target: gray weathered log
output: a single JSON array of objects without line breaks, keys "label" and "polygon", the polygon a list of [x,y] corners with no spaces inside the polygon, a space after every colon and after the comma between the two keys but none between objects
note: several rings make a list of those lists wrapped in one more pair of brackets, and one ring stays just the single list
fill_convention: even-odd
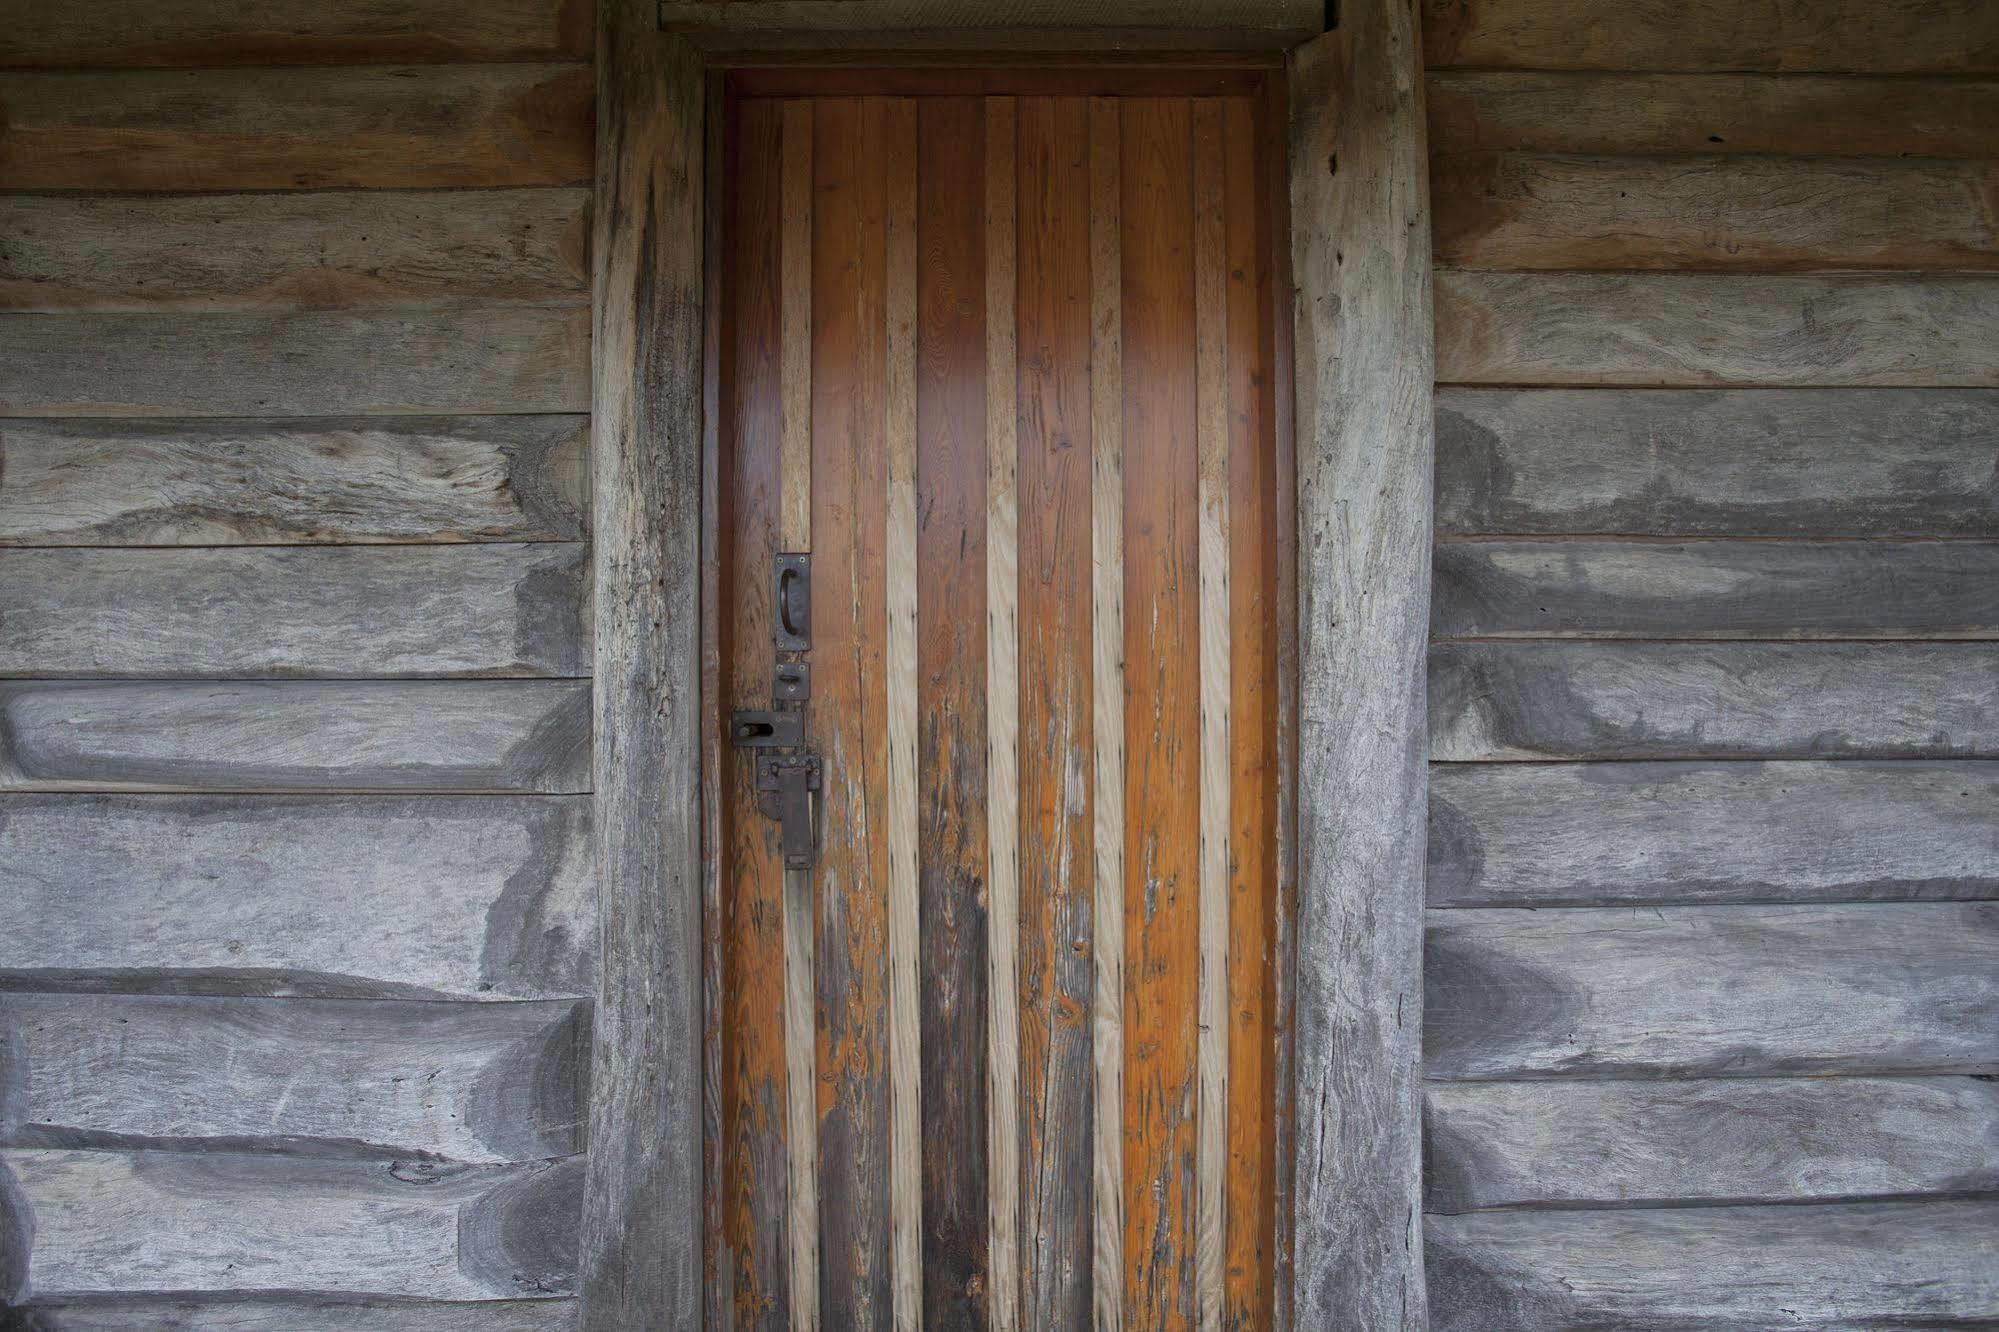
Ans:
[{"label": "gray weathered log", "polygon": [[584,412],[590,409],[588,313],[578,308],[494,305],[414,312],[173,315],[0,315],[0,416],[266,416],[356,414]]},{"label": "gray weathered log", "polygon": [[1981,390],[1526,390],[1449,388],[1437,400],[1437,524],[1443,533],[1851,536],[1999,536],[1999,393]]},{"label": "gray weathered log", "polygon": [[589,790],[590,723],[588,682],[524,681],[143,683],[0,681],[0,790],[423,791],[534,791],[563,794]]},{"label": "gray weathered log", "polygon": [[1413,0],[1367,0],[1342,6],[1339,27],[1290,53],[1290,206],[1295,307],[1299,666],[1297,803],[1313,816],[1299,819],[1294,1045],[1293,1316],[1298,1326],[1418,1327],[1425,1325],[1420,1223],[1420,946],[1426,780],[1422,659],[1427,619],[1433,448],[1430,244],[1420,56]]},{"label": "gray weathered log", "polygon": [[597,914],[587,798],[532,796],[225,796],[8,794],[0,797],[0,987],[232,995],[512,999],[587,996],[595,991]]},{"label": "gray weathered log", "polygon": [[1490,540],[1446,542],[1435,548],[1431,634],[1439,638],[1548,637],[1722,639],[1987,639],[1999,637],[1999,543],[1846,541],[1819,543],[1709,540],[1674,544],[1586,539],[1559,541]]},{"label": "gray weathered log", "polygon": [[1427,1209],[1447,1213],[1497,1207],[1838,1201],[1999,1192],[1999,1084],[1972,1078],[1855,1078],[1433,1083],[1426,1092]]},{"label": "gray weathered log", "polygon": [[33,1292],[39,1298],[122,1292],[352,1293],[464,1300],[572,1294],[583,1159],[516,1165],[312,1160],[255,1154],[46,1150],[12,1150],[6,1155],[33,1214]]},{"label": "gray weathered log", "polygon": [[1975,762],[1847,762],[1506,764],[1439,765],[1431,773],[1428,896],[1431,907],[1622,905],[1999,898],[1999,764]]},{"label": "gray weathered log", "polygon": [[496,299],[574,305],[587,300],[587,190],[520,189],[471,192],[320,192],[296,194],[148,195],[0,195],[0,234],[8,238],[0,259],[0,311],[283,310],[301,308],[420,306]]},{"label": "gray weathered log", "polygon": [[561,1332],[571,1332],[576,1324],[578,1302],[572,1298],[448,1302],[307,1296],[279,1298],[215,1296],[118,1296],[36,1300],[16,1312],[22,1332],[359,1332]]},{"label": "gray weathered log", "polygon": [[1431,911],[1426,942],[1426,1069],[1433,1078],[1478,1079],[1576,1074],[1662,1076],[1864,1073],[1999,1073],[1999,903]]},{"label": "gray weathered log", "polygon": [[508,540],[573,540],[588,534],[587,417],[553,416],[143,421],[0,419],[0,545],[179,545],[403,543]]},{"label": "gray weathered log", "polygon": [[1999,758],[1999,649],[1986,644],[1515,643],[1441,643],[1430,653],[1431,758],[1442,761],[1562,759],[1825,758]]},{"label": "gray weathered log", "polygon": [[0,550],[0,677],[521,677],[586,675],[589,664],[589,556],[580,543],[210,550]]},{"label": "gray weathered log", "polygon": [[254,1152],[485,1162],[535,1161],[581,1152],[588,1045],[588,1005],[573,1001],[454,1003],[284,998],[211,998],[70,994],[0,994],[0,1068],[0,1146]]},{"label": "gray weathered log", "polygon": [[1426,1224],[1434,1332],[1766,1332],[1779,1327],[1830,1332],[1883,1332],[1887,1329],[1989,1328],[1999,1321],[1999,1266],[1992,1262],[1993,1235],[1999,1232],[1999,1202],[1983,1200],[1884,1204],[1489,1213],[1430,1218]]},{"label": "gray weathered log", "polygon": [[1441,270],[1436,275],[1437,377],[1443,383],[1645,386],[1999,386],[1999,277],[1788,276],[1682,273],[1483,273]]}]

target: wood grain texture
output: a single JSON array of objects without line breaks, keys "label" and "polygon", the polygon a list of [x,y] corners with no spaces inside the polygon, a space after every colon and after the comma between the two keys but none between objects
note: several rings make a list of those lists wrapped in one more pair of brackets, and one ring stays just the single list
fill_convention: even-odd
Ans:
[{"label": "wood grain texture", "polygon": [[1999,637],[1999,544],[1964,542],[1885,542],[1700,541],[1668,544],[1586,539],[1559,541],[1461,541],[1438,544],[1433,563],[1432,636],[1439,638],[1543,637],[1725,639],[1986,639]]},{"label": "wood grain texture", "polygon": [[399,313],[218,314],[192,319],[176,315],[0,315],[0,416],[311,416],[376,414],[580,412],[590,410],[588,312],[580,310],[507,305]]},{"label": "wood grain texture", "polygon": [[525,189],[466,193],[435,191],[316,192],[285,195],[7,195],[0,198],[0,229],[9,239],[0,259],[0,310],[48,312],[211,311],[421,306],[492,300],[575,305],[588,299],[587,190]]},{"label": "wood grain texture", "polygon": [[0,420],[0,546],[177,546],[577,540],[588,531],[587,419],[576,416],[189,421]]},{"label": "wood grain texture", "polygon": [[1529,385],[1834,387],[1839,386],[1987,387],[1999,385],[1999,281],[1981,277],[1761,276],[1684,273],[1624,274],[1482,273],[1442,270],[1436,280],[1437,381]]},{"label": "wood grain texture", "polygon": [[324,1161],[230,1153],[17,1150],[7,1156],[34,1218],[33,1290],[39,1298],[123,1292],[351,1293],[469,1300],[565,1295],[575,1291],[575,1238],[582,1179],[581,1158],[522,1165],[481,1166],[416,1162]]},{"label": "wood grain texture", "polygon": [[1222,32],[1245,29],[1267,32],[1266,44],[1274,49],[1318,30],[1323,18],[1316,6],[1303,0],[1120,0],[1081,12],[1063,0],[1004,0],[998,5],[957,0],[846,0],[835,8],[810,0],[764,0],[750,5],[733,0],[659,0],[661,24],[669,31],[736,33],[801,32],[814,34],[895,33],[973,29],[1036,29],[1050,31],[1103,29],[1134,30],[1181,28]]},{"label": "wood grain texture", "polygon": [[585,0],[502,0],[471,6],[436,0],[412,4],[397,0],[263,0],[247,5],[238,0],[180,0],[168,6],[143,0],[111,0],[84,9],[27,3],[9,11],[8,31],[0,40],[0,65],[19,68],[343,63],[589,58],[591,7]]},{"label": "wood grain texture", "polygon": [[1615,70],[1751,70],[1913,74],[1999,71],[1999,19],[1982,0],[1794,0],[1746,8],[1717,0],[1692,5],[1659,0],[1423,0],[1424,54],[1430,67],[1571,68]]},{"label": "wood grain texture", "polygon": [[1672,1076],[1857,1073],[1993,1073],[1999,1059],[1999,904],[1926,902],[1846,905],[1437,911],[1428,914],[1425,1058],[1429,1077],[1479,1079],[1567,1075]]},{"label": "wood grain texture", "polygon": [[1440,153],[1483,151],[1601,154],[1721,154],[1822,155],[1876,158],[1989,158],[1999,152],[1999,79],[1735,74],[1687,74],[1491,71],[1432,71],[1427,80],[1431,148]]},{"label": "wood grain texture", "polygon": [[504,999],[591,995],[596,987],[597,944],[588,801],[580,798],[396,796],[105,796],[9,794],[0,800],[0,988],[125,990],[191,994]]},{"label": "wood grain texture", "polygon": [[1428,894],[1431,907],[1774,903],[1994,898],[1999,893],[1999,766],[1981,762],[1832,762],[1441,765],[1431,773]]},{"label": "wood grain texture", "polygon": [[1440,533],[1622,533],[1665,536],[1999,536],[1999,490],[1991,480],[1999,461],[1999,393],[1976,390],[1524,390],[1447,388],[1437,396],[1437,525]]},{"label": "wood grain texture", "polygon": [[1845,270],[1991,271],[1999,268],[1999,168],[1988,161],[1699,156],[1656,158],[1458,152],[1432,159],[1435,251],[1437,262],[1464,269],[1775,272]]},{"label": "wood grain texture", "polygon": [[0,1101],[0,1144],[10,1148],[112,1148],[263,1151],[319,1156],[497,1163],[542,1160],[581,1152],[589,1025],[587,1006],[572,1002],[469,1004],[294,998],[199,998],[69,994],[0,994],[8,1086]]},{"label": "wood grain texture", "polygon": [[1999,1285],[1988,1257],[1999,1204],[1978,1200],[1895,1204],[1496,1213],[1430,1218],[1426,1226],[1435,1332],[1579,1332],[1611,1326],[1636,1332],[1675,1332],[1688,1327],[1743,1332],[1789,1325],[1854,1332],[1892,1326],[1975,1327],[1999,1318]]},{"label": "wood grain texture", "polygon": [[1501,761],[1551,759],[1820,758],[1963,758],[1999,756],[1999,653],[1982,644],[1625,644],[1579,643],[1441,644],[1430,653],[1431,758],[1440,761]]},{"label": "wood grain texture", "polygon": [[445,66],[9,73],[0,139],[0,171],[14,190],[218,191],[358,188],[363,189],[586,185],[592,172],[592,67],[564,62]]},{"label": "wood grain texture", "polygon": [[15,550],[0,554],[0,677],[344,677],[580,676],[589,672],[588,550],[572,542],[411,547],[203,550]]},{"label": "wood grain texture", "polygon": [[423,1300],[376,1300],[333,1295],[284,1297],[209,1295],[163,1296],[113,1296],[36,1299],[18,1311],[24,1332],[261,1332],[279,1326],[290,1332],[344,1332],[363,1325],[373,1332],[573,1332],[579,1304],[573,1297],[447,1302]]},{"label": "wood grain texture", "polygon": [[1433,371],[1429,224],[1419,47],[1413,3],[1344,5],[1339,29],[1295,50],[1289,58],[1291,255],[1295,305],[1298,626],[1298,826],[1292,1230],[1294,1322],[1299,1326],[1423,1326],[1427,1318],[1420,1223],[1421,910],[1426,789],[1422,679],[1430,540]]},{"label": "wood grain texture", "polygon": [[561,794],[588,790],[590,742],[587,681],[140,683],[17,681],[0,684],[0,790],[407,791],[533,791]]},{"label": "wood grain texture", "polygon": [[1999,1179],[1999,1086],[1971,1078],[1729,1079],[1695,1081],[1436,1083],[1426,1090],[1427,1209],[1447,1213],[1506,1206],[1623,1206],[1659,1204],[1829,1201],[1991,1193]]},{"label": "wood grain texture", "polygon": [[701,1049],[700,862],[700,643],[704,104],[699,60],[682,44],[658,39],[647,0],[602,0],[597,23],[597,182],[593,198],[595,643],[594,670],[595,841],[601,898],[602,981],[596,1008],[587,1181],[579,1246],[582,1326],[595,1331],[698,1321],[703,1305]]}]

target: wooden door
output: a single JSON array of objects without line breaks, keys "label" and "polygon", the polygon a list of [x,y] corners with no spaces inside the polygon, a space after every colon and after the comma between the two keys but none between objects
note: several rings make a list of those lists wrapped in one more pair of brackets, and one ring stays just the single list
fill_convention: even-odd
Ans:
[{"label": "wooden door", "polygon": [[[711,685],[716,706],[709,917],[710,1321],[741,1327],[1268,1328],[1275,1298],[1282,1073],[1280,645],[1289,583],[1281,584],[1281,363],[1274,312],[1270,74],[1238,69],[1115,75],[884,71],[736,75],[727,104],[718,235]],[[757,789],[807,749],[819,760],[816,864],[786,869],[778,793]],[[809,650],[774,644],[776,559],[810,553]],[[729,724],[737,709],[803,713],[797,746],[741,748]],[[809,701],[772,702],[778,666],[809,668]]]}]

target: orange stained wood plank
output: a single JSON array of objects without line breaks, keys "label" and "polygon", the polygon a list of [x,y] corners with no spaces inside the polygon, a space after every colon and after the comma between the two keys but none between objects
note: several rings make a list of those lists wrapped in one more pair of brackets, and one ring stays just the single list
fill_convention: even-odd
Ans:
[{"label": "orange stained wood plank", "polygon": [[821,1320],[831,1329],[886,1327],[891,1314],[887,1010],[887,863],[884,537],[886,520],[885,343],[886,100],[820,99],[814,109],[812,424],[813,690],[810,730],[826,765],[821,815],[826,834],[817,872],[819,931],[817,953]]},{"label": "orange stained wood plank", "polygon": [[1196,1012],[1198,985],[1199,729],[1197,560],[1195,315],[1192,264],[1191,106],[1188,99],[1131,99],[1122,107],[1122,238],[1126,605],[1126,1049],[1124,1143],[1126,1178],[1126,1323],[1134,1328],[1173,1329],[1193,1324],[1193,1281]]}]

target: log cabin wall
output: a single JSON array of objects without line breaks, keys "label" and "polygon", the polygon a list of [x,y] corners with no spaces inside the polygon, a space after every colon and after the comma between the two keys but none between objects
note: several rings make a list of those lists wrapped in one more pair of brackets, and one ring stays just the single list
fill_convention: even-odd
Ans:
[{"label": "log cabin wall", "polygon": [[596,933],[589,835],[588,212],[593,146],[590,6],[573,0],[29,3],[0,5],[0,727],[0,1299],[33,1298],[25,1326],[548,1329],[571,1318]]},{"label": "log cabin wall", "polygon": [[1944,1326],[1999,1318],[1999,1083],[1999,649],[1999,193],[1999,8],[1980,0],[1657,4],[1583,0],[1429,0],[1425,13],[1435,232],[1438,380],[1426,1066],[1428,1262],[1437,1329]]}]

